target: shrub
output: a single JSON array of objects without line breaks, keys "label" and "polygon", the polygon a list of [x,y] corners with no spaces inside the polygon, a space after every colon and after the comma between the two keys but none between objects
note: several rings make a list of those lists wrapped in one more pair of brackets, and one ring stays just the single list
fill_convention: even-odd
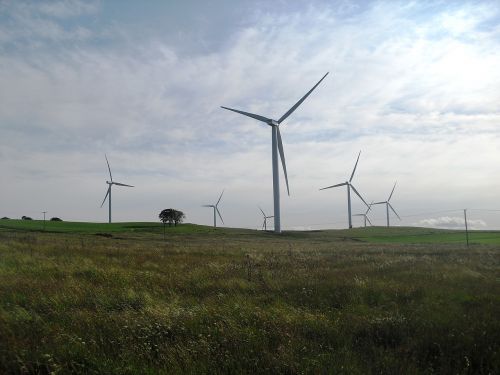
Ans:
[{"label": "shrub", "polygon": [[22,216],[22,220],[32,220],[32,218],[27,216]]},{"label": "shrub", "polygon": [[53,217],[49,220],[52,221],[58,221],[59,222],[63,221],[63,220],[57,217]]}]

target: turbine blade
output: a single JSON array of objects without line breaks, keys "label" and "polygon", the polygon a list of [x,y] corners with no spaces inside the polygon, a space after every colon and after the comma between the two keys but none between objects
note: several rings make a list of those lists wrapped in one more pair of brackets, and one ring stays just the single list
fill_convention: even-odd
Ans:
[{"label": "turbine blade", "polygon": [[280,133],[279,125],[277,128],[278,148],[282,164],[284,172],[286,183],[288,195],[290,196],[288,179],[287,176],[287,172],[286,167],[285,158],[282,141]]},{"label": "turbine blade", "polygon": [[215,207],[216,210],[220,219],[221,219],[222,223],[225,224],[219,211],[217,207]]},{"label": "turbine blade", "polygon": [[279,124],[285,120],[288,116],[294,112],[297,108],[313,91],[322,81],[329,73],[328,71],[316,84],[313,88],[308,91],[296,104],[292,107],[278,120],[278,124]]},{"label": "turbine blade", "polygon": [[398,218],[400,220],[401,220],[400,216],[399,216],[392,206],[388,201],[387,203],[390,208]]},{"label": "turbine blade", "polygon": [[212,205],[203,205],[200,207],[215,207]]},{"label": "turbine blade", "polygon": [[368,207],[365,213],[365,215],[369,213],[368,212],[371,210],[371,206],[375,203],[373,203],[373,200]]},{"label": "turbine blade", "polygon": [[381,202],[371,203],[371,205],[375,205],[388,203],[384,201]]},{"label": "turbine blade", "polygon": [[267,216],[267,218],[274,218],[274,216]]},{"label": "turbine blade", "polygon": [[342,183],[334,185],[319,189],[319,190],[323,190],[336,187],[347,185],[347,183],[345,182],[343,183]]},{"label": "turbine blade", "polygon": [[259,205],[258,207],[262,213],[265,218],[266,216],[264,212],[260,207]]},{"label": "turbine blade", "polygon": [[349,182],[351,182],[353,178],[355,171],[357,167],[361,152],[361,150],[358,154],[357,160],[354,167],[353,171],[349,180]]},{"label": "turbine blade", "polygon": [[350,185],[353,190],[363,202],[363,204],[364,202],[367,207],[369,207],[369,206],[359,193],[352,184]]},{"label": "turbine blade", "polygon": [[238,110],[222,106],[221,107],[221,108],[238,113],[255,119],[263,122],[268,123],[272,121],[271,119],[267,118],[266,117],[251,113]]},{"label": "turbine blade", "polygon": [[111,183],[113,180],[112,181],[112,176],[111,172],[109,162],[107,158],[107,157],[106,153],[105,156],[109,172],[110,176]]},{"label": "turbine blade", "polygon": [[113,182],[112,183],[112,184],[120,186],[130,187],[134,187],[134,186],[121,183]]},{"label": "turbine blade", "polygon": [[224,192],[224,190],[223,190],[215,206],[217,206],[219,203],[221,199]]},{"label": "turbine blade", "polygon": [[107,190],[107,192],[101,205],[101,209],[106,200],[110,192],[111,186],[110,184]]},{"label": "turbine blade", "polygon": [[366,216],[366,219],[371,226],[373,226],[373,225],[369,219],[368,216],[364,215]]},{"label": "turbine blade", "polygon": [[396,183],[395,181],[395,183],[389,197],[387,201],[389,202],[392,196],[396,186],[397,181]]}]

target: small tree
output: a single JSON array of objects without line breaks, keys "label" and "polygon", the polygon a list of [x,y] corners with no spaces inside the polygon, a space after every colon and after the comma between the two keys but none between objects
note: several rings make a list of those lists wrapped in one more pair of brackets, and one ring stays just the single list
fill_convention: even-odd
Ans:
[{"label": "small tree", "polygon": [[58,221],[59,222],[63,221],[63,220],[57,217],[53,217],[49,220],[52,221]]},{"label": "small tree", "polygon": [[32,220],[32,218],[27,216],[22,216],[22,220]]}]

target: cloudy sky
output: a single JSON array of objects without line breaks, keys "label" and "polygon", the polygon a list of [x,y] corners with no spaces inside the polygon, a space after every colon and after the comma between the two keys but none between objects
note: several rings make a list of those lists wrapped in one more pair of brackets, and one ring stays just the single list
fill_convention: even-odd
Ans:
[{"label": "cloudy sky", "polygon": [[[288,198],[282,177],[282,224],[285,229],[341,228],[347,225],[346,191],[344,187],[322,191],[318,188],[345,181],[350,176],[358,151],[363,150],[353,183],[367,201],[386,200],[394,183],[398,183],[391,202],[402,218],[394,224],[461,227],[462,208],[475,208],[469,214],[475,228],[499,228],[500,162],[500,5],[497,1],[258,1],[250,0],[178,1],[0,1],[0,216],[41,218],[41,211],[73,221],[107,221],[107,209],[99,207],[106,192],[108,175],[104,154],[108,155],[115,180],[136,186],[113,189],[113,212],[115,221],[155,221],[161,209],[171,207],[184,210],[190,223],[211,224],[212,212],[200,205],[214,203],[225,188],[220,208],[227,226],[257,228],[262,222],[258,205],[272,215],[271,128],[252,119],[220,109],[221,104],[277,119],[327,72],[331,74],[281,127],[292,194]],[[372,223],[385,224],[385,207],[373,208]],[[364,212],[362,202],[353,197],[353,212]],[[356,216],[354,225],[362,225],[362,219]]]}]

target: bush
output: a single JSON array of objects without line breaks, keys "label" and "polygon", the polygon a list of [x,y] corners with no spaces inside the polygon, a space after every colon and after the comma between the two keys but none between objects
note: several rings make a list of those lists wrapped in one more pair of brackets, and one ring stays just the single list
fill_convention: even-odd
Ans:
[{"label": "bush", "polygon": [[53,217],[49,220],[51,221],[55,221],[59,222],[63,221],[63,220],[57,217]]},{"label": "bush", "polygon": [[32,218],[27,216],[22,216],[22,220],[32,220]]},{"label": "bush", "polygon": [[9,218],[7,217],[2,217],[2,220],[9,220]]}]

